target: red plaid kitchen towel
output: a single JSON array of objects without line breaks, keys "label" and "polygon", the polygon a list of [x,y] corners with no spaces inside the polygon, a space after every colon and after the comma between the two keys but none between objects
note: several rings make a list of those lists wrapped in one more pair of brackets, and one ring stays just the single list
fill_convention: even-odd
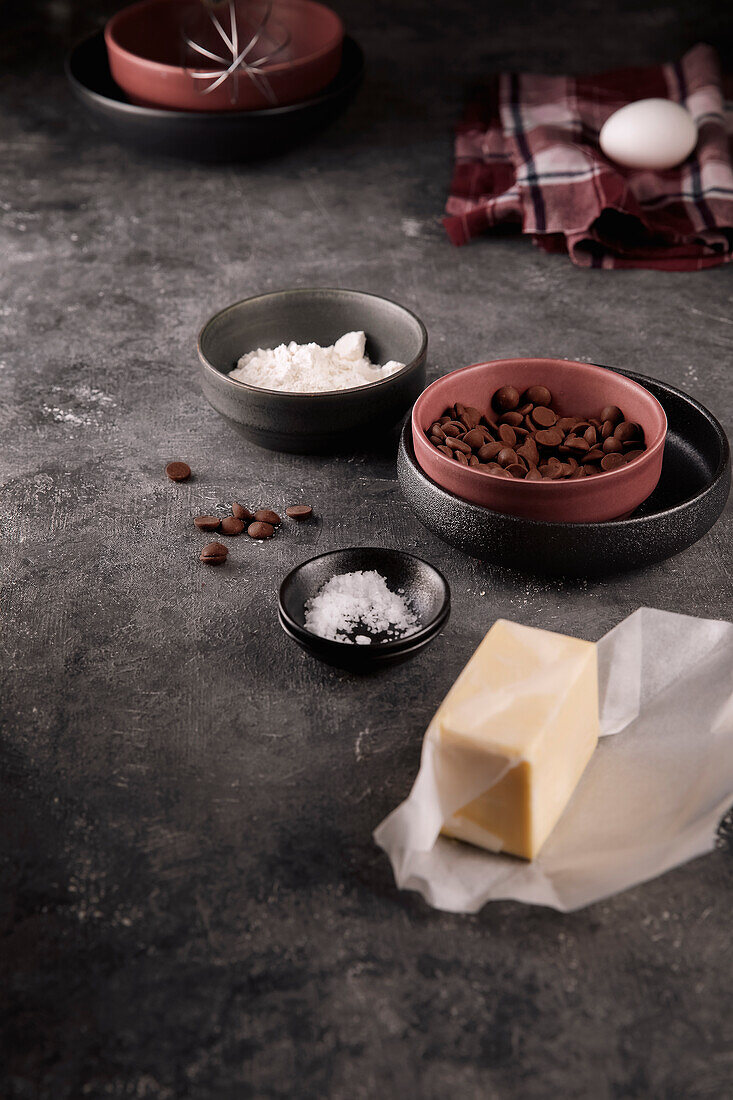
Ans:
[{"label": "red plaid kitchen towel", "polygon": [[[568,253],[575,264],[594,267],[645,267],[688,271],[731,261],[733,251],[733,178],[717,56],[711,47],[699,43],[677,63],[580,77],[556,77],[514,73],[497,76],[470,106],[458,128],[455,147],[456,163],[444,221],[451,242],[459,245],[493,227],[521,227],[544,251]],[[681,166],[663,173],[626,169],[609,162],[598,147],[598,135],[604,120],[627,102],[650,97],[671,98],[689,108],[699,128],[697,149]]]}]

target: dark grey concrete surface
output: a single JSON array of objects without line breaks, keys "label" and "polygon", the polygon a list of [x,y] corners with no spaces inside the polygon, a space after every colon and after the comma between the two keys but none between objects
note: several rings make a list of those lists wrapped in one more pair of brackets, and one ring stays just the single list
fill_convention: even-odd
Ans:
[{"label": "dark grey concrete surface", "polygon": [[[368,81],[349,113],[312,145],[264,165],[204,168],[138,158],[91,130],[65,85],[60,61],[69,42],[100,24],[112,5],[50,0],[6,7],[1,43],[0,521],[3,546],[0,829],[0,1096],[11,1098],[444,1098],[673,1098],[723,1100],[733,1093],[731,938],[733,863],[724,827],[717,852],[570,917],[502,902],[468,918],[432,912],[417,896],[400,893],[370,831],[410,788],[427,719],[490,624],[498,615],[595,639],[641,603],[703,616],[731,618],[731,510],[695,548],[656,568],[592,584],[539,581],[465,559],[422,530],[398,493],[393,453],[323,460],[267,454],[245,444],[199,397],[194,336],[208,314],[238,297],[287,285],[341,285],[392,295],[418,312],[430,330],[431,376],[482,357],[549,354],[626,365],[683,386],[733,428],[731,269],[691,274],[580,271],[518,239],[484,240],[454,251],[439,224],[450,171],[450,129],[467,79],[516,65],[557,71],[664,60],[701,38],[718,43],[728,69],[733,68],[733,32],[716,0],[484,4],[340,0],[336,5],[369,56]],[[275,587],[288,568],[314,552],[361,541],[415,550],[442,568],[453,586],[454,612],[445,634],[417,660],[366,681],[328,670],[291,645],[276,626]],[[205,572],[190,515],[235,499],[281,507],[299,499],[314,503],[320,519],[262,546],[234,540],[225,570]],[[161,468],[173,457],[189,460],[196,478],[180,487],[164,480]]]}]

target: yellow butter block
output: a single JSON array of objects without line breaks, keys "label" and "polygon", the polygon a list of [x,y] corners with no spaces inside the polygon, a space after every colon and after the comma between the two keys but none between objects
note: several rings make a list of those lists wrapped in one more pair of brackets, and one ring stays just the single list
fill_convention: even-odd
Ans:
[{"label": "yellow butter block", "polygon": [[454,752],[494,756],[500,766],[498,782],[467,804],[443,824],[442,833],[485,848],[533,859],[539,852],[568,803],[597,744],[599,732],[596,644],[555,633],[498,620],[491,628],[439,708],[436,717],[441,745]]}]

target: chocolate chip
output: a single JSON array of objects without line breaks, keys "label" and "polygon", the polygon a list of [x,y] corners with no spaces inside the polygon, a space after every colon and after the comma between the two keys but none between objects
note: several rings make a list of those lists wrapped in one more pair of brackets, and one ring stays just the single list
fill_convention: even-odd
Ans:
[{"label": "chocolate chip", "polygon": [[231,506],[232,514],[236,518],[246,522],[250,521],[254,518],[252,513],[235,501]]},{"label": "chocolate chip", "polygon": [[531,413],[531,418],[535,425],[541,428],[549,428],[555,425],[557,420],[557,414],[552,410],[543,406],[536,406]]},{"label": "chocolate chip", "polygon": [[564,445],[565,448],[576,452],[587,452],[591,448],[584,438],[572,435],[565,438]]},{"label": "chocolate chip", "polygon": [[512,411],[504,413],[499,419],[499,422],[515,427],[523,423],[524,416],[525,415],[517,411]]},{"label": "chocolate chip", "polygon": [[506,446],[499,451],[497,455],[497,460],[502,467],[506,467],[506,466],[517,462],[517,456],[514,450],[510,447]]},{"label": "chocolate chip", "polygon": [[281,523],[281,517],[273,511],[268,509],[258,509],[254,514],[254,520],[268,524],[274,527]]},{"label": "chocolate chip", "polygon": [[199,530],[206,531],[215,531],[219,528],[221,521],[219,517],[210,515],[195,516],[193,520],[194,524]]},{"label": "chocolate chip", "polygon": [[214,541],[204,546],[200,554],[200,561],[210,565],[220,565],[224,563],[228,554],[228,548],[219,542]]},{"label": "chocolate chip", "polygon": [[174,461],[167,464],[165,471],[168,478],[175,482],[182,482],[188,480],[191,475],[191,468],[187,463],[180,461]]},{"label": "chocolate chip", "polygon": [[556,426],[562,433],[567,433],[573,429],[578,421],[578,417],[563,417],[558,419]]},{"label": "chocolate chip", "polygon": [[482,413],[477,409],[467,405],[463,410],[461,417],[461,419],[468,429],[471,430],[479,425]]},{"label": "chocolate chip", "polygon": [[563,441],[562,433],[556,428],[550,428],[537,431],[535,438],[536,442],[544,446],[549,447],[559,446]]},{"label": "chocolate chip", "polygon": [[476,450],[480,448],[484,443],[485,439],[484,433],[477,428],[474,429],[467,432],[463,437],[463,443],[469,446],[469,448]]},{"label": "chocolate chip", "polygon": [[450,458],[452,458],[452,452],[450,448],[445,445],[440,445],[436,448],[440,451],[445,455]]},{"label": "chocolate chip", "polygon": [[526,477],[527,473],[527,469],[522,465],[515,462],[505,467],[506,472],[512,476],[512,477],[522,479]]},{"label": "chocolate chip", "polygon": [[522,401],[531,403],[535,405],[547,407],[552,403],[552,397],[551,392],[545,387],[541,385],[532,385],[525,391]]},{"label": "chocolate chip", "polygon": [[481,462],[487,462],[495,458],[503,448],[503,443],[499,442],[487,442],[478,450],[478,457]]},{"label": "chocolate chip", "polygon": [[507,446],[512,447],[516,444],[517,438],[514,430],[509,424],[501,424],[499,427],[499,437]]},{"label": "chocolate chip", "polygon": [[601,421],[610,421],[615,425],[623,420],[623,412],[616,406],[610,405],[603,408],[601,411],[600,417]]},{"label": "chocolate chip", "polygon": [[508,385],[502,387],[495,392],[492,401],[493,408],[498,412],[506,412],[516,409],[519,404],[519,394],[514,386]]},{"label": "chocolate chip", "polygon": [[292,519],[301,520],[310,517],[313,510],[311,505],[294,505],[286,508],[286,515]]},{"label": "chocolate chip", "polygon": [[249,525],[247,529],[247,534],[254,539],[264,539],[274,536],[274,527],[269,523],[261,521],[256,521]]},{"label": "chocolate chip", "polygon": [[463,453],[467,455],[471,453],[471,447],[459,439],[448,437],[446,440],[446,445],[453,451]]},{"label": "chocolate chip", "polygon": [[618,453],[622,451],[622,443],[614,436],[609,436],[603,440],[602,449],[606,454],[611,453]]},{"label": "chocolate chip", "polygon": [[220,530],[223,535],[234,536],[241,534],[245,526],[243,521],[233,516],[222,518]]},{"label": "chocolate chip", "polygon": [[528,436],[521,446],[516,448],[517,455],[525,459],[532,464],[537,465],[539,461],[539,452],[533,437]]},{"label": "chocolate chip", "polygon": [[625,458],[621,455],[617,453],[609,453],[604,456],[600,464],[603,471],[607,472],[619,468],[625,464]]}]

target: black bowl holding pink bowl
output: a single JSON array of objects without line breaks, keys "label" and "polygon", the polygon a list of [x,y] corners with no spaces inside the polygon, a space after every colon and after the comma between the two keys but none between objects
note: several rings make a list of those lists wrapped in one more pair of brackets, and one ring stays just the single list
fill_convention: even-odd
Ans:
[{"label": "black bowl holding pink bowl", "polygon": [[403,494],[425,526],[448,543],[477,558],[528,573],[574,577],[609,575],[663,561],[695,544],[714,525],[724,509],[730,491],[731,469],[729,442],[719,422],[706,408],[676,387],[637,373],[610,368],[644,387],[659,401],[666,415],[668,425],[661,475],[653,493],[627,518],[602,522],[580,523],[541,521],[502,513],[462,499],[433,481],[421,468],[415,456],[410,419],[403,426],[398,455],[398,477]]},{"label": "black bowl holding pink bowl", "polygon": [[[247,439],[266,448],[295,453],[326,453],[342,450],[370,449],[396,426],[424,388],[428,337],[425,327],[414,313],[392,300],[361,291],[334,288],[288,289],[245,299],[218,312],[203,326],[199,338],[200,379],[204,396],[219,413],[236,423]],[[272,348],[291,341],[329,346],[349,331],[364,331],[367,337],[366,352],[373,363],[382,364],[391,360],[404,363],[404,368],[381,380],[350,389],[310,393],[288,392],[252,386],[227,376],[242,355],[258,348]]]},{"label": "black bowl holding pink bowl", "polygon": [[102,30],[74,46],[66,60],[66,71],[73,93],[90,116],[102,140],[112,139],[143,153],[207,163],[245,162],[277,155],[312,138],[336,119],[352,101],[363,79],[364,55],[358,44],[348,36],[344,39],[341,66],[334,80],[314,96],[302,102],[259,110],[225,111],[220,112],[177,110],[141,106],[131,103],[112,78]]},{"label": "black bowl holding pink bowl", "polygon": [[[308,653],[327,664],[358,673],[371,672],[406,661],[420,652],[438,636],[447,623],[450,613],[450,588],[443,574],[429,563],[411,554],[399,550],[376,547],[351,547],[325,553],[301,563],[286,576],[279,589],[278,618],[284,632]],[[392,591],[403,591],[420,624],[419,628],[406,636],[390,641],[361,645],[327,639],[315,634],[305,626],[305,606],[334,575],[363,570],[375,570],[383,576]]]},{"label": "black bowl holding pink bowl", "polygon": [[[571,522],[596,522],[628,516],[655,490],[661,471],[667,425],[664,409],[654,395],[629,377],[590,363],[547,358],[517,358],[482,362],[450,372],[434,381],[417,399],[412,412],[413,444],[417,461],[427,475],[454,495],[499,512],[536,520]],[[642,427],[646,449],[633,461],[597,476],[543,481],[498,477],[484,466],[466,466],[445,455],[427,439],[426,431],[455,401],[489,412],[493,395],[506,384],[515,387],[520,395],[533,384],[545,387],[552,393],[552,407],[560,416],[579,415],[597,417],[604,406],[619,405],[627,419]]]}]

